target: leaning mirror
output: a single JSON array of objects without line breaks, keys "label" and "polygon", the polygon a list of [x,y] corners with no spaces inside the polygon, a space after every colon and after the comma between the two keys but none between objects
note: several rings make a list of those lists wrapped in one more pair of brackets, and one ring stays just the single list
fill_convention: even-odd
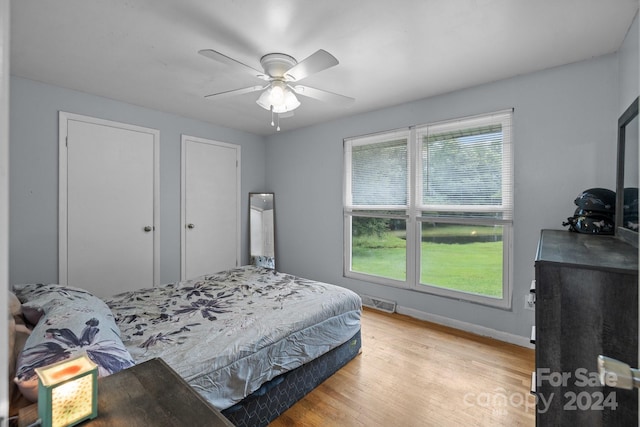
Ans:
[{"label": "leaning mirror", "polygon": [[250,264],[268,268],[275,269],[275,245],[274,238],[275,234],[274,211],[274,193],[249,193],[250,249]]},{"label": "leaning mirror", "polygon": [[638,196],[639,174],[638,164],[639,154],[638,115],[638,97],[619,118],[618,127],[618,148],[616,194],[616,235],[637,247],[638,243]]}]

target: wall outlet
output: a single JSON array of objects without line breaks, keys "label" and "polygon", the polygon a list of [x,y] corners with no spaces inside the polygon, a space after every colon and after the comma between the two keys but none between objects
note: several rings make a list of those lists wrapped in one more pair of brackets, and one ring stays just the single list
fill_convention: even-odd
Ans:
[{"label": "wall outlet", "polygon": [[524,308],[530,310],[535,310],[535,294],[533,293],[529,293],[525,295]]}]

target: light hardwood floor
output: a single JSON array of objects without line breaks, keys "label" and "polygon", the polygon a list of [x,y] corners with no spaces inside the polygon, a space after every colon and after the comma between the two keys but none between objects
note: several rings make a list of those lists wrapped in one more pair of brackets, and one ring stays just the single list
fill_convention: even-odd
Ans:
[{"label": "light hardwood floor", "polygon": [[387,314],[365,308],[362,319],[362,353],[270,424],[270,427],[295,426],[368,426],[533,426],[535,422],[534,398],[529,392],[531,373],[534,369],[534,350],[528,349],[397,314]]}]

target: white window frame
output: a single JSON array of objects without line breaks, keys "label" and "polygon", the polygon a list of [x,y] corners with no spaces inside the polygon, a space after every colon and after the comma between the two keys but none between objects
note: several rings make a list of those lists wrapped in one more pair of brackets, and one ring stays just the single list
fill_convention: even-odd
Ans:
[{"label": "white window frame", "polygon": [[[513,141],[511,128],[512,110],[506,110],[497,112],[390,131],[361,137],[347,138],[344,142],[344,187],[343,196],[344,218],[344,259],[343,276],[363,281],[448,297],[510,310],[512,304],[513,262]],[[472,126],[476,123],[484,121],[493,123],[502,122],[505,141],[503,145],[503,205],[493,209],[504,213],[503,219],[429,217],[420,215],[423,210],[469,211],[489,212],[488,207],[422,205],[422,173],[421,152],[422,144],[417,135],[418,131],[426,127],[431,127],[440,131],[449,127]],[[499,225],[503,227],[503,269],[502,298],[498,298],[440,287],[420,283],[421,253],[421,233],[422,223],[429,221],[447,223],[485,225]],[[351,204],[351,147],[392,140],[406,134],[408,139],[407,154],[407,182],[408,193],[407,206],[367,206]],[[359,272],[351,271],[352,241],[351,218],[360,216],[402,219],[406,220],[406,277],[404,281]],[[404,211],[404,214],[387,214],[388,211]],[[375,211],[382,211],[379,215]]]}]

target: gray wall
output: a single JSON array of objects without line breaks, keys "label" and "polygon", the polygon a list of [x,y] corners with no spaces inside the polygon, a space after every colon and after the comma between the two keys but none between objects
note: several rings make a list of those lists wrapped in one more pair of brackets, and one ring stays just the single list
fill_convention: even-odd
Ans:
[{"label": "gray wall", "polygon": [[[314,279],[342,285],[357,292],[395,300],[403,307],[520,336],[529,336],[534,312],[524,309],[524,297],[534,276],[534,260],[540,228],[563,229],[561,223],[576,209],[573,200],[582,190],[593,187],[615,188],[616,125],[618,114],[618,55],[613,54],[586,61],[530,74],[444,95],[273,136],[267,139],[267,184],[276,194],[277,245],[279,269]],[[424,123],[505,109],[514,107],[515,205],[514,221],[513,310],[503,310],[422,293],[378,285],[342,277],[343,219],[342,212],[343,138]]]},{"label": "gray wall", "polygon": [[640,94],[640,82],[639,80],[640,72],[639,68],[640,64],[639,57],[640,51],[639,24],[638,13],[628,31],[623,43],[618,51],[619,57],[619,114],[622,114],[632,102]]},{"label": "gray wall", "polygon": [[165,283],[180,279],[180,196],[181,134],[205,138],[241,145],[242,184],[242,262],[248,261],[248,239],[247,235],[248,211],[248,192],[265,190],[265,146],[263,137],[91,95],[12,76],[10,87],[10,201],[9,276],[10,284],[39,282],[54,283],[58,282],[58,239],[57,235],[58,209],[58,110],[157,129],[160,133],[160,282]]}]

